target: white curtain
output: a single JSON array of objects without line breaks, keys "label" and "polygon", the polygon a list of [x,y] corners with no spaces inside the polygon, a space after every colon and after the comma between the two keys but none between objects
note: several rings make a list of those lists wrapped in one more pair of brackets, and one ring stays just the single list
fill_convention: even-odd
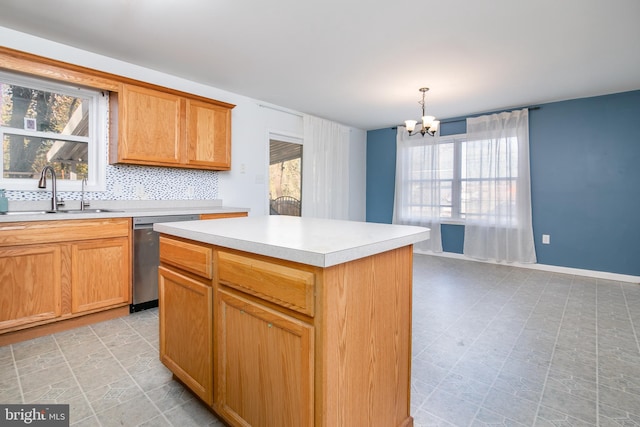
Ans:
[{"label": "white curtain", "polygon": [[307,115],[304,115],[303,168],[302,216],[332,219],[349,219],[349,214],[349,128],[334,122]]},{"label": "white curtain", "polygon": [[413,225],[422,226],[430,228],[430,239],[414,244],[414,248],[422,251],[443,252],[442,248],[440,220],[441,211],[440,206],[443,194],[441,188],[441,161],[438,146],[438,137],[424,137],[420,135],[409,136],[405,128],[398,126],[397,131],[397,147],[395,193],[393,220],[393,224]]},{"label": "white curtain", "polygon": [[513,262],[536,263],[532,225],[529,152],[528,109],[517,111],[490,115],[467,119],[467,142],[463,145],[461,182],[463,199],[462,208],[465,215],[464,254],[474,258]]}]

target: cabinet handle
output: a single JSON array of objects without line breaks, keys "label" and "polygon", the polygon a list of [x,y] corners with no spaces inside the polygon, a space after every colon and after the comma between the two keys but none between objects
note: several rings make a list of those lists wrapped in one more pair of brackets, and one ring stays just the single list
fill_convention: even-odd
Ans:
[{"label": "cabinet handle", "polygon": [[272,323],[268,323],[268,327],[271,328],[273,327]]},{"label": "cabinet handle", "polygon": [[244,310],[240,310],[241,315],[242,314],[245,314],[245,311]]}]

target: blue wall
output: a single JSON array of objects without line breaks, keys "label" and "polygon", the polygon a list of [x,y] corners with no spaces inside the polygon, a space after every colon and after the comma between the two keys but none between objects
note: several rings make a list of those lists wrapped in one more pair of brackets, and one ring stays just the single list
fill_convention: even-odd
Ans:
[{"label": "blue wall", "polygon": [[[640,275],[640,226],[637,219],[640,215],[640,124],[640,90],[611,95],[545,104],[529,114],[533,224],[538,263],[633,275]],[[367,132],[367,221],[391,222],[392,216],[395,173],[395,129],[383,129]],[[463,242],[463,226],[444,225],[442,229],[444,251],[461,253]],[[463,131],[459,122],[442,125],[443,134]],[[541,234],[551,234],[551,245],[541,245]]]},{"label": "blue wall", "polygon": [[396,157],[396,130],[388,128],[367,132],[366,179],[366,218],[367,222],[391,223],[393,215]]}]

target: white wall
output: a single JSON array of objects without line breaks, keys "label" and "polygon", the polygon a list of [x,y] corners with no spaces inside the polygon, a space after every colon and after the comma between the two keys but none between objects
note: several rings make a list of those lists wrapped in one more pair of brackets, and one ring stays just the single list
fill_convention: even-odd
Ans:
[{"label": "white wall", "polygon": [[[303,122],[301,114],[294,111],[288,112],[286,108],[269,108],[262,106],[267,104],[254,99],[118,60],[8,29],[0,26],[0,39],[4,46],[46,57],[119,75],[207,97],[236,105],[232,112],[232,163],[230,171],[217,172],[218,182],[217,197],[222,199],[224,205],[251,208],[250,215],[268,215],[268,180],[269,132],[279,133],[302,137],[303,133]],[[365,220],[365,198],[366,132],[359,129],[352,129],[351,154],[352,161],[350,187],[351,193],[350,218],[354,220]]]},{"label": "white wall", "polygon": [[353,128],[350,134],[349,173],[349,219],[356,221],[365,221],[366,217],[366,131],[359,129]]}]

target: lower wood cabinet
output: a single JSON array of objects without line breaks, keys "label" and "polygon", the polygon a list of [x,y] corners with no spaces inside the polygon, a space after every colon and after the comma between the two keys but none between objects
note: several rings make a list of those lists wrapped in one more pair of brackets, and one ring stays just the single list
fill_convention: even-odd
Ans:
[{"label": "lower wood cabinet", "polygon": [[213,403],[213,335],[212,326],[213,312],[212,308],[213,302],[211,282],[207,283],[202,280],[197,280],[179,271],[160,266],[159,271],[160,350],[160,359],[170,370],[198,396],[211,407]]},{"label": "lower wood cabinet", "polygon": [[0,223],[0,315],[0,337],[6,339],[3,334],[118,307],[126,307],[130,302],[130,240],[131,220],[126,218],[101,219],[19,222]]},{"label": "lower wood cabinet", "polygon": [[14,248],[0,248],[0,308],[0,331],[14,329],[37,322],[53,320],[61,316],[61,292],[62,288],[61,261],[61,247],[57,245],[43,245],[41,246],[26,246]]},{"label": "lower wood cabinet", "polygon": [[71,280],[71,297],[72,313],[80,313],[108,307],[120,304],[129,304],[129,239],[125,237],[111,239],[98,239],[71,244],[72,275]]},{"label": "lower wood cabinet", "polygon": [[229,291],[219,290],[216,299],[216,376],[216,396],[214,409],[234,425],[263,427],[272,426],[313,426],[314,418],[313,380],[314,376],[314,339],[313,326]]}]

